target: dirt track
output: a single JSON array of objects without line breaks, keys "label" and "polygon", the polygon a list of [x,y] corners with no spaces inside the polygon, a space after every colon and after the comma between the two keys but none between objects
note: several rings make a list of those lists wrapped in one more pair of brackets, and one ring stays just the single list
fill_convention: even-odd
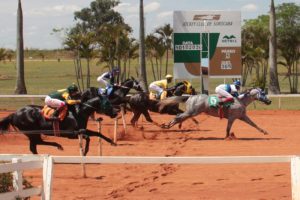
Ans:
[{"label": "dirt track", "polygon": [[[230,200],[237,199],[241,200],[256,199],[291,199],[290,164],[247,164],[205,165],[175,165],[87,165],[87,179],[81,179],[81,165],[55,165],[54,171],[53,194],[53,200],[82,199],[164,199],[219,199]],[[196,118],[202,123],[198,126],[189,120],[184,123],[181,131],[176,126],[169,130],[163,130],[148,123],[139,121],[144,127],[144,135],[148,138],[154,137],[154,139],[143,139],[141,130],[134,130],[129,125],[129,134],[119,141],[117,147],[113,147],[105,143],[103,149],[106,156],[112,155],[121,156],[220,156],[225,155],[230,156],[243,155],[247,156],[262,155],[300,155],[300,111],[252,111],[247,114],[261,127],[267,130],[271,134],[265,136],[243,122],[236,121],[232,128],[238,140],[232,141],[224,141],[227,120],[201,115]],[[28,140],[22,135],[16,134],[0,135],[0,153],[29,153]],[[46,140],[56,141],[63,145],[64,152],[51,147],[38,146],[39,154],[66,155],[79,155],[78,141],[51,137],[47,137]],[[111,137],[113,132],[113,120],[105,117],[102,133]],[[35,184],[40,184],[40,172],[33,171],[26,174],[29,180]],[[152,114],[153,119],[160,123],[169,121],[172,116]],[[98,149],[97,139],[92,139],[89,155],[97,155]],[[90,128],[96,130],[97,126],[91,122]],[[132,115],[127,114],[127,123]],[[8,114],[1,112],[0,118]],[[118,130],[122,132],[121,125]]]}]

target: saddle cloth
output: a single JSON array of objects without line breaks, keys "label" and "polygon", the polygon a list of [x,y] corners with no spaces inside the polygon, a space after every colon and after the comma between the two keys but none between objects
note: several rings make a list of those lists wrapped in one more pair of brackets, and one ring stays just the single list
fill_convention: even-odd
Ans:
[{"label": "saddle cloth", "polygon": [[221,99],[217,96],[209,96],[208,100],[209,106],[210,107],[217,109],[218,109],[218,114],[221,120],[224,116],[224,112],[223,109],[225,108],[229,108],[233,103],[234,102],[229,102],[223,103]]},{"label": "saddle cloth", "polygon": [[217,108],[222,106],[223,107],[229,107],[235,102],[229,102],[223,103],[222,100],[223,99],[221,99],[217,96],[209,96],[208,101],[210,107],[212,107]]},{"label": "saddle cloth", "polygon": [[[57,110],[55,109],[50,107],[46,105],[45,105],[42,110],[41,112],[43,116],[44,116],[46,120],[48,120],[52,118],[53,118],[53,113]],[[62,107],[59,111],[59,113],[58,117],[59,121],[63,121],[65,118],[67,114],[67,106]]]}]

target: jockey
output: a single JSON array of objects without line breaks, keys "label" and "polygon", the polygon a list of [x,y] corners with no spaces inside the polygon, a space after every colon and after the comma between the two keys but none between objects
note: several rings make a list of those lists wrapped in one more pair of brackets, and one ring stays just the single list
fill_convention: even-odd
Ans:
[{"label": "jockey", "polygon": [[183,94],[195,95],[195,90],[192,86],[192,84],[188,81],[184,80],[184,81],[178,83],[174,86],[168,89],[168,90],[173,91],[175,92],[173,92],[175,96],[181,96]]},{"label": "jockey", "polygon": [[113,86],[115,83],[115,78],[119,73],[119,68],[117,67],[115,67],[111,70],[113,71],[106,72],[101,75],[97,78],[97,82],[101,83],[105,85],[105,89],[101,88],[100,89],[100,93],[103,94],[108,94],[108,95],[112,92],[113,88]]},{"label": "jockey", "polygon": [[241,82],[238,80],[237,80],[232,83],[234,84],[222,84],[216,87],[215,91],[219,96],[220,98],[225,97],[225,101],[224,99],[223,103],[230,102],[234,102],[234,98],[232,97],[239,97],[239,95],[238,91],[240,90]]},{"label": "jockey", "polygon": [[151,92],[152,92],[156,94],[156,98],[159,99],[161,98],[161,94],[165,91],[167,90],[168,86],[168,84],[172,82],[173,76],[169,74],[167,75],[166,75],[165,79],[157,81],[152,82],[149,86],[150,93]]},{"label": "jockey", "polygon": [[80,100],[74,100],[74,97],[78,95],[79,94],[78,87],[74,84],[71,85],[65,89],[58,90],[47,95],[45,99],[45,104],[50,107],[55,108],[56,108],[56,110],[53,114],[53,118],[57,118],[60,112],[61,111],[65,109],[66,111],[66,104],[70,104],[71,105],[75,104],[80,103]]}]

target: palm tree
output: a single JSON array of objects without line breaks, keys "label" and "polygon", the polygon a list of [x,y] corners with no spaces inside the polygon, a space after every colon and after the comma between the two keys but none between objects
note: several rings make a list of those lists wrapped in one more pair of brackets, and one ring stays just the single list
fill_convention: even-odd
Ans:
[{"label": "palm tree", "polygon": [[146,67],[145,54],[145,36],[144,19],[144,13],[143,0],[140,0],[140,11],[139,9],[140,17],[140,38],[139,36],[140,41],[139,56],[140,72],[139,77],[140,75],[141,86],[145,92],[148,92],[147,81]]},{"label": "palm tree", "polygon": [[[147,35],[145,42],[146,48],[146,54],[149,60],[150,60],[151,66],[152,71],[154,80],[157,80],[158,77],[156,77],[154,66],[153,59],[155,56],[154,43],[156,42],[155,39],[156,39],[153,34],[149,34],[151,35]],[[158,73],[158,64],[157,66],[157,75]]]},{"label": "palm tree", "polygon": [[18,94],[27,94],[26,85],[25,87],[24,68],[24,54],[23,35],[23,16],[22,9],[21,0],[18,1],[17,20],[17,40],[16,57],[17,75],[17,79],[15,93]]},{"label": "palm tree", "polygon": [[276,17],[275,13],[274,0],[271,0],[270,13],[269,29],[270,33],[269,42],[269,58],[270,70],[269,72],[270,76],[269,89],[270,93],[274,94],[278,94],[280,93],[280,89],[278,80],[277,65],[277,55],[276,51],[277,47],[276,39],[277,41],[276,34]]},{"label": "palm tree", "polygon": [[162,38],[163,39],[166,50],[166,62],[165,75],[169,74],[168,73],[168,66],[169,54],[169,50],[171,50],[172,44],[172,38],[173,30],[170,25],[171,24],[166,24],[163,26],[158,28],[155,32],[159,34]]}]

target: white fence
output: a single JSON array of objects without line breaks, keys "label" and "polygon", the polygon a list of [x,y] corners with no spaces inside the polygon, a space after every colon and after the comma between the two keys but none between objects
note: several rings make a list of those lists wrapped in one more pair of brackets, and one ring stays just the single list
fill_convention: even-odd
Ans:
[{"label": "white fence", "polygon": [[[20,156],[13,156],[15,155],[5,156],[4,154],[2,161],[11,161],[11,163],[0,164],[0,173],[13,173],[13,185],[14,191],[4,193],[0,193],[0,199],[10,200],[14,200],[18,198],[22,198],[39,195],[42,200],[51,200],[51,188],[52,178],[53,160],[51,156],[38,156],[32,157],[28,159],[24,159],[24,157]],[[25,189],[23,189],[23,171],[32,169],[43,169],[43,181],[42,186]]]},{"label": "white fence", "polygon": [[[86,157],[76,156],[43,156],[39,157],[30,155],[0,155],[0,160],[4,161],[8,161],[12,159],[21,159],[25,163],[4,164],[0,165],[0,173],[15,171],[22,171],[31,168],[36,168],[42,166],[41,162],[43,162],[43,176],[44,182],[41,189],[32,189],[33,191],[24,190],[8,193],[0,194],[0,199],[9,199],[18,195],[22,196],[30,194],[35,195],[40,194],[42,199],[50,200],[51,198],[52,163],[63,164],[80,164],[84,163],[97,164],[101,163],[112,164],[230,164],[253,163],[291,163],[291,176],[292,198],[294,200],[300,200],[300,156],[234,156],[212,157],[133,157],[111,156],[105,156],[101,157],[97,156],[90,156]],[[20,173],[18,176],[14,176],[14,179],[20,180]],[[5,195],[10,198],[2,198]]]}]

